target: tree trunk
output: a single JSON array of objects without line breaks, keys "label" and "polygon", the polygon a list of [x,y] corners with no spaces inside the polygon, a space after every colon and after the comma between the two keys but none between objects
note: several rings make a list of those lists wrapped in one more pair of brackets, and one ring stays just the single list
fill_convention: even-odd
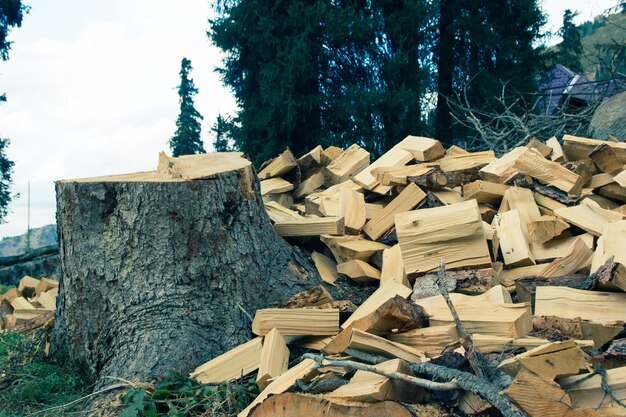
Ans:
[{"label": "tree trunk", "polygon": [[149,380],[163,375],[172,370],[187,373],[200,364],[250,338],[250,320],[243,310],[254,316],[255,309],[276,305],[298,292],[322,283],[310,260],[276,234],[264,209],[257,181],[250,164],[245,161],[247,165],[196,180],[173,178],[160,172],[143,173],[93,179],[60,181],[56,183],[58,224],[62,270],[61,288],[52,340],[53,357],[78,369],[88,381],[104,383],[103,377],[110,376],[131,379]]}]

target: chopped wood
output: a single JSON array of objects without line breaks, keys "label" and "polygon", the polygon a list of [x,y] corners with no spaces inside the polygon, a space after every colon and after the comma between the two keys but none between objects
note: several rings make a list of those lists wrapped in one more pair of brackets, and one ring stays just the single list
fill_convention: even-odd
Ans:
[{"label": "chopped wood", "polygon": [[581,239],[590,249],[593,249],[594,239],[593,235],[586,233],[577,236],[565,235],[565,233],[562,235],[550,241],[543,243],[530,243],[531,253],[537,262],[544,261],[567,256],[570,251],[570,247],[577,239]]},{"label": "chopped wood", "polygon": [[497,368],[512,376],[514,376],[523,369],[525,369],[550,380],[560,377],[575,375],[586,368],[587,363],[583,352],[572,339],[563,341],[548,343],[502,361]]},{"label": "chopped wood", "polygon": [[272,329],[264,338],[260,358],[258,376],[257,374],[256,382],[260,389],[265,389],[269,384],[270,380],[279,376],[288,370],[289,354],[289,350],[286,344],[285,340],[277,329]]},{"label": "chopped wood", "polygon": [[283,303],[277,306],[277,308],[301,308],[309,306],[320,306],[334,301],[331,295],[322,285],[318,285],[302,292],[295,294]]},{"label": "chopped wood", "polygon": [[278,194],[293,190],[294,187],[293,184],[281,178],[272,178],[260,181],[261,195],[265,196],[271,194]]},{"label": "chopped wood", "polygon": [[505,184],[520,172],[514,167],[516,161],[520,155],[526,152],[529,149],[525,147],[517,147],[501,157],[495,160],[486,166],[480,169],[479,173],[479,177],[484,180],[497,183]]},{"label": "chopped wood", "polygon": [[[518,348],[522,347],[528,350],[551,343],[546,339],[530,336],[526,336],[518,338],[505,337],[499,336],[479,334],[472,334],[472,339],[475,347],[480,349],[484,353]],[[575,340],[576,344],[581,347],[593,347],[595,343],[591,340]]]},{"label": "chopped wood", "polygon": [[369,203],[365,203],[366,216],[366,220],[368,220],[372,218],[382,211],[384,207],[384,206],[383,202]]},{"label": "chopped wood", "polygon": [[579,271],[591,265],[593,253],[586,243],[581,239],[576,239],[570,247],[566,256],[556,259],[544,267],[545,268],[538,274],[543,277],[551,277],[566,276]]},{"label": "chopped wood", "polygon": [[[349,383],[326,395],[331,398],[340,398],[366,402],[391,401],[415,401],[416,395],[416,387],[401,381],[391,379],[382,375],[360,370],[357,370]],[[384,370],[388,372],[397,372],[412,376],[414,375],[409,365],[405,362],[399,359],[393,359],[375,366],[376,369]]]},{"label": "chopped wood", "polygon": [[594,235],[600,237],[607,224],[623,219],[623,215],[619,213],[597,207],[593,207],[586,204],[581,204],[576,206],[568,207],[557,209],[554,212],[557,216],[574,225]]},{"label": "chopped wood", "polygon": [[[558,382],[571,398],[573,408],[591,408],[601,415],[622,416],[626,415],[626,408],[622,405],[618,404],[614,399],[607,395],[602,386],[602,379],[601,375],[597,375],[587,378],[588,374],[583,374],[560,379]],[[622,367],[606,370],[606,381],[615,398],[623,403],[626,402],[626,367]]]},{"label": "chopped wood", "polygon": [[609,258],[613,257],[614,268],[611,274],[599,283],[603,287],[611,289],[619,289],[626,292],[626,252],[624,246],[626,243],[626,220],[620,220],[606,225],[601,236],[598,240],[597,247],[593,259],[590,272],[595,273],[604,265],[609,261]]},{"label": "chopped wood", "polygon": [[499,246],[502,252],[505,264],[511,266],[528,266],[536,263],[530,251],[529,244],[526,237],[528,233],[526,230],[526,226],[522,220],[518,210],[511,210],[501,214],[497,215],[494,220]]},{"label": "chopped wood", "polygon": [[405,212],[414,208],[426,198],[426,194],[417,186],[411,183],[393,200],[385,206],[383,210],[367,222],[362,230],[373,240],[377,240],[394,225],[394,216],[399,213]]},{"label": "chopped wood", "polygon": [[223,354],[199,366],[190,374],[190,378],[196,379],[200,384],[209,383],[224,382],[240,378],[258,369],[260,363],[262,348],[262,337],[256,337],[250,341],[238,346]]},{"label": "chopped wood", "polygon": [[430,163],[439,167],[445,174],[448,180],[449,186],[459,186],[465,183],[477,180],[479,170],[497,159],[492,151],[485,151],[456,155],[450,155]]},{"label": "chopped wood", "polygon": [[491,260],[485,237],[477,201],[471,200],[466,202],[454,204],[448,206],[397,214],[395,218],[396,230],[402,253],[404,263],[407,274],[431,271],[437,269],[442,258],[450,269],[465,267],[480,267],[489,265]]},{"label": "chopped wood", "polygon": [[330,186],[342,183],[352,178],[368,166],[370,162],[370,153],[356,144],[354,144],[345,150],[335,158],[326,166],[325,171],[326,185]]},{"label": "chopped wood", "polygon": [[207,179],[229,171],[243,171],[246,176],[250,176],[246,180],[250,186],[253,180],[252,165],[250,161],[244,158],[242,153],[236,152],[217,152],[199,155],[185,155],[178,157],[169,157],[162,151],[159,155],[157,171],[95,178],[80,180],[84,181],[151,181],[192,180]]},{"label": "chopped wood", "polygon": [[623,163],[617,155],[613,148],[606,143],[604,143],[597,146],[591,151],[589,153],[589,157],[602,172],[608,173],[613,175],[617,174],[623,170]]},{"label": "chopped wood", "polygon": [[348,345],[348,349],[354,349],[365,352],[372,353],[388,358],[399,358],[413,363],[423,361],[427,358],[424,352],[403,344],[391,341],[387,339],[356,329],[352,329],[351,336]]},{"label": "chopped wood", "polygon": [[258,174],[259,179],[264,180],[270,178],[282,176],[298,166],[298,163],[288,147],[284,152],[275,158],[261,170]]},{"label": "chopped wood", "polygon": [[448,188],[445,188],[441,190],[434,190],[428,193],[433,195],[440,201],[442,205],[450,205],[463,202],[464,200],[460,191]]},{"label": "chopped wood", "polygon": [[518,301],[523,302],[530,302],[534,307],[536,290],[540,286],[562,286],[579,289],[582,289],[589,284],[589,277],[584,273],[565,276],[548,277],[538,276],[523,277],[515,281],[515,289],[517,292]]},{"label": "chopped wood", "polygon": [[424,352],[429,357],[433,357],[441,355],[445,347],[452,345],[458,341],[459,337],[458,332],[455,325],[445,325],[443,326],[432,326],[424,328],[414,329],[399,333],[392,333],[388,336],[389,340],[405,345]]},{"label": "chopped wood", "polygon": [[612,183],[601,187],[598,191],[599,194],[607,198],[617,201],[621,203],[626,203],[626,188],[616,183]]},{"label": "chopped wood", "polygon": [[[450,293],[449,296],[457,311],[460,319],[468,331],[472,333],[493,334],[502,336],[517,337],[526,335],[532,328],[532,317],[529,304],[511,304],[511,297],[502,287],[496,286],[484,294],[477,296],[468,296],[456,293]],[[441,295],[421,300],[414,300],[417,304],[422,306],[430,317],[430,325],[449,325],[453,323],[452,315],[443,297]]]},{"label": "chopped wood", "polygon": [[309,176],[307,174],[320,168],[322,163],[321,161],[323,149],[321,145],[318,145],[310,151],[296,160],[300,169],[304,176]]},{"label": "chopped wood", "polygon": [[294,199],[299,199],[304,197],[312,193],[317,189],[323,186],[325,181],[324,173],[322,171],[318,171],[307,178],[301,182],[299,186],[295,189],[292,195]]},{"label": "chopped wood", "polygon": [[346,188],[341,190],[339,193],[339,216],[344,217],[345,229],[347,233],[358,234],[363,227],[366,221],[366,212],[364,194]]},{"label": "chopped wood", "polygon": [[[494,284],[500,281],[499,275],[502,269],[495,267],[468,270],[446,271],[443,278],[443,284],[448,291],[456,291],[463,294],[472,295],[482,294],[491,289]],[[437,274],[432,273],[416,277],[411,298],[413,300],[419,300],[434,296],[439,295],[440,291],[437,280]]]},{"label": "chopped wood", "polygon": [[529,231],[530,225],[541,217],[541,214],[538,206],[534,199],[532,192],[528,189],[516,187],[511,187],[505,191],[499,213],[511,210],[517,210],[521,220],[525,224],[522,230],[526,239],[530,242]]},{"label": "chopped wood", "polygon": [[587,184],[592,178],[592,174],[586,164],[582,161],[571,161],[566,163],[562,164],[562,166],[574,173],[580,176],[583,185]]},{"label": "chopped wood", "polygon": [[267,213],[271,220],[276,223],[297,219],[297,220],[305,218],[296,212],[274,201],[269,201],[264,204]]},{"label": "chopped wood", "polygon": [[323,166],[327,166],[328,165],[340,155],[343,151],[344,150],[340,148],[335,146],[330,146],[328,147],[322,151],[320,161]]},{"label": "chopped wood", "polygon": [[382,286],[378,289],[364,302],[356,310],[341,326],[344,330],[355,321],[369,315],[389,300],[397,296],[404,298],[408,297],[411,293],[411,289],[399,283],[391,281]]},{"label": "chopped wood", "polygon": [[591,180],[585,184],[585,188],[594,190],[598,189],[604,186],[615,182],[613,175],[606,173],[601,173],[592,176]]},{"label": "chopped wood", "polygon": [[[310,417],[354,417],[358,416],[369,417],[412,417],[416,415],[414,411],[415,405],[411,405],[388,401],[373,403],[358,401],[348,401],[341,399],[334,399],[318,396],[296,393],[285,393],[269,397],[254,409],[250,415],[254,417],[293,417],[296,409],[298,415]],[[430,414],[426,411],[423,416],[439,417],[444,415],[435,411]],[[426,409],[430,409],[426,406],[420,406]],[[429,408],[436,409],[435,405]]]},{"label": "chopped wood", "polygon": [[530,417],[560,417],[569,416],[571,400],[566,392],[562,390],[560,386],[553,381],[536,374],[528,370],[524,369],[516,376],[511,386],[503,392],[523,408]]},{"label": "chopped wood", "polygon": [[526,146],[526,147],[536,149],[544,158],[548,158],[551,154],[553,150],[552,147],[551,147],[546,144],[545,144],[536,138],[533,138]]},{"label": "chopped wood", "polygon": [[541,182],[554,187],[572,195],[580,195],[582,188],[582,181],[581,177],[565,168],[558,163],[546,160],[540,153],[533,149],[528,149],[519,155],[514,163],[514,168],[523,174],[531,176]]},{"label": "chopped wood", "polygon": [[317,362],[311,359],[304,359],[298,364],[294,366],[280,376],[276,378],[242,411],[236,417],[247,417],[254,408],[255,408],[271,395],[281,394],[286,391],[294,385],[298,379],[304,379],[313,372]]},{"label": "chopped wood", "polygon": [[626,163],[626,143],[620,142],[619,143],[572,136],[573,135],[563,135],[563,149],[565,154],[569,160],[580,160],[586,158],[591,151],[599,145],[606,144],[610,146],[622,163]]},{"label": "chopped wood", "polygon": [[[396,145],[358,174],[354,176],[354,181],[362,185],[368,190],[372,190],[377,187],[380,183],[373,171],[380,167],[396,167],[403,166],[414,159],[413,154],[409,151],[403,149],[398,145]],[[387,193],[383,190],[382,194]],[[383,184],[387,186],[390,184]],[[386,190],[388,192],[390,188]]]},{"label": "chopped wood", "polygon": [[536,192],[533,192],[533,196],[535,201],[543,212],[543,214],[553,214],[553,211],[557,209],[567,207],[566,205],[560,202]]},{"label": "chopped wood", "polygon": [[623,324],[608,323],[599,323],[582,320],[578,317],[574,319],[562,318],[554,316],[542,316],[536,315],[533,319],[533,332],[548,336],[555,336],[561,338],[564,336],[579,340],[592,340],[596,348],[600,348],[624,330]]},{"label": "chopped wood", "polygon": [[275,223],[274,227],[277,233],[281,236],[287,237],[302,236],[317,236],[325,234],[340,235],[344,233],[344,217],[328,217],[322,218],[306,217],[308,218],[293,219]]},{"label": "chopped wood", "polygon": [[11,306],[16,310],[20,309],[27,310],[34,310],[35,308],[34,306],[23,297],[17,297],[10,302]]},{"label": "chopped wood", "polygon": [[49,292],[45,292],[41,294],[36,298],[35,302],[42,306],[45,309],[51,311],[55,311],[56,309],[56,296],[51,295]]},{"label": "chopped wood", "polygon": [[500,283],[507,288],[515,285],[516,281],[523,278],[537,276],[545,269],[546,265],[544,264],[537,264],[539,265],[534,265],[503,270],[500,276]]},{"label": "chopped wood", "polygon": [[339,236],[323,235],[319,238],[332,252],[337,262],[340,263],[355,259],[366,261],[374,254],[388,248],[388,246],[384,244],[364,239],[359,236]]},{"label": "chopped wood", "polygon": [[395,296],[387,300],[368,314],[351,322],[331,341],[324,348],[325,352],[333,354],[344,352],[348,348],[352,335],[352,330],[359,330],[376,335],[386,336],[393,331],[401,331],[427,326],[427,318],[422,308],[414,304],[399,296]]},{"label": "chopped wood", "polygon": [[626,171],[623,171],[613,177],[613,181],[614,181],[623,187],[626,187]]},{"label": "chopped wood", "polygon": [[25,275],[19,282],[18,287],[17,287],[20,292],[25,292],[23,291],[27,288],[31,288],[30,292],[34,294],[36,292],[36,288],[40,285],[40,280],[27,275]]},{"label": "chopped wood", "polygon": [[323,336],[334,335],[339,332],[339,309],[286,309],[273,308],[257,310],[252,325],[252,332],[257,335],[261,336],[265,335],[275,328],[284,336],[297,336],[314,335]]},{"label": "chopped wood", "polygon": [[341,274],[348,276],[352,280],[366,284],[376,283],[380,282],[381,272],[367,263],[358,259],[354,259],[337,265],[337,271]]},{"label": "chopped wood", "polygon": [[433,160],[445,154],[444,148],[438,140],[429,138],[414,136],[409,135],[395,146],[408,151],[412,153],[415,160],[425,162]]},{"label": "chopped wood", "polygon": [[338,277],[337,267],[337,263],[332,259],[318,252],[314,252],[310,255],[322,280],[329,284],[334,285]]},{"label": "chopped wood", "polygon": [[394,281],[402,284],[410,288],[410,285],[404,267],[401,251],[399,244],[397,244],[384,250],[382,256],[382,266],[380,278],[380,286],[390,281]]},{"label": "chopped wood", "polygon": [[[553,239],[561,234],[562,232],[570,227],[568,223],[561,219],[551,215],[543,215],[530,223],[528,230],[531,246],[532,243],[543,244]],[[532,245],[531,247],[531,254],[532,252]]]},{"label": "chopped wood", "polygon": [[482,180],[477,180],[473,182],[463,185],[463,197],[465,200],[474,199],[480,203],[491,204],[499,204],[501,201],[505,193],[511,186]]},{"label": "chopped wood", "polygon": [[271,202],[275,202],[287,208],[294,206],[294,201],[292,196],[290,192],[283,192],[285,193],[271,194],[266,195],[262,197],[264,203]]},{"label": "chopped wood", "polygon": [[624,322],[625,319],[623,306],[626,301],[626,294],[582,290],[563,287],[547,287],[537,287],[535,306],[535,314],[538,316],[554,316],[572,319],[579,318],[600,323],[605,323]]},{"label": "chopped wood", "polygon": [[546,145],[550,147],[552,150],[550,157],[551,160],[558,163],[567,162],[562,148],[557,138],[556,137],[552,137],[546,141]]},{"label": "chopped wood", "polygon": [[11,302],[17,298],[22,296],[22,295],[21,291],[17,288],[15,287],[10,289],[0,297],[0,301],[5,300],[10,303]]}]

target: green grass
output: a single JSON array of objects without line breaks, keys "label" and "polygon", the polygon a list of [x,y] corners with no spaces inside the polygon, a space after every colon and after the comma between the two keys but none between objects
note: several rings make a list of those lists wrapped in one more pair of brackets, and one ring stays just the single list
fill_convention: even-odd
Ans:
[{"label": "green grass", "polygon": [[0,284],[0,295],[5,293],[9,290],[15,287],[14,285],[10,285]]},{"label": "green grass", "polygon": [[[43,347],[47,336],[44,331],[36,332],[32,337],[9,331],[4,333],[0,333],[0,417],[12,417],[25,416],[35,412],[69,403],[87,394],[88,387],[77,377],[67,373],[59,367],[48,363],[44,360]],[[77,404],[72,408],[66,408],[42,412],[39,416],[63,416],[72,411],[77,411],[82,404]]]},{"label": "green grass", "polygon": [[[54,417],[78,414],[85,409],[87,399],[83,398],[90,393],[90,387],[75,376],[68,373],[58,366],[46,362],[43,351],[47,335],[46,330],[39,330],[30,337],[11,331],[0,333],[0,417],[14,417],[27,416],[35,412],[37,416]],[[252,401],[259,392],[254,379],[250,378],[227,384],[211,385],[203,385],[185,376],[173,373],[165,378],[150,384],[142,383],[121,393],[121,410],[119,415],[123,417],[193,416],[214,417],[234,417]],[[73,402],[77,402],[69,406],[64,406]]]},{"label": "green grass", "polygon": [[259,392],[254,379],[249,379],[227,384],[211,385],[202,385],[193,380],[179,374],[172,374],[167,377],[147,387],[134,388],[126,392],[121,401],[127,406],[121,417],[195,416],[212,417],[234,417],[242,410],[257,396]]}]

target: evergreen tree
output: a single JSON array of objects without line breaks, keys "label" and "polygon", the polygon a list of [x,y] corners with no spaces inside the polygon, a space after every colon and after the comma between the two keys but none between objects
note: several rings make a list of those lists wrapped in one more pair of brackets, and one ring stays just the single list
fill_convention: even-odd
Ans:
[{"label": "evergreen tree", "polygon": [[191,61],[184,57],[181,62],[181,68],[180,73],[181,81],[178,87],[178,92],[180,104],[180,112],[176,123],[177,129],[174,136],[168,141],[174,157],[190,154],[205,153],[201,138],[201,125],[202,115],[195,109],[194,105],[193,96],[198,93],[198,89],[194,85],[192,78],[189,76],[192,69]]},{"label": "evergreen tree", "polygon": [[216,121],[210,130],[214,133],[215,138],[214,143],[214,150],[217,152],[226,152],[231,151],[231,145],[230,143],[232,124],[229,118],[226,118],[220,114],[217,118]]},{"label": "evergreen tree", "polygon": [[453,136],[460,136],[458,132],[450,131],[451,121],[446,98],[465,89],[470,103],[473,107],[480,108],[493,104],[493,97],[499,97],[505,82],[509,93],[519,96],[535,92],[537,75],[547,69],[542,54],[543,49],[535,46],[542,36],[540,29],[546,20],[536,0],[509,0],[504,6],[502,2],[479,0],[440,0],[440,30],[438,46],[436,51],[439,75],[438,82],[438,90],[442,96],[437,102],[436,136],[449,144]]},{"label": "evergreen tree", "polygon": [[562,41],[558,46],[558,56],[559,63],[578,73],[582,73],[583,70],[581,62],[581,58],[583,51],[583,47],[581,41],[581,36],[577,26],[572,22],[578,13],[575,13],[568,9],[566,9],[563,16],[563,26],[557,33],[562,37]]},{"label": "evergreen tree", "polygon": [[225,84],[231,88],[240,107],[229,128],[234,146],[254,159],[258,165],[288,146],[297,154],[302,154],[318,144],[343,146],[357,142],[377,156],[408,134],[423,134],[422,105],[431,78],[425,62],[428,58],[426,38],[430,35],[423,23],[428,19],[428,2],[407,0],[397,1],[384,0],[375,2],[316,0],[275,1],[271,0],[240,0],[220,3],[218,18],[212,22],[210,35],[214,43],[225,52],[226,58],[220,71]]},{"label": "evergreen tree", "polygon": [[[12,42],[7,39],[11,28],[21,26],[23,17],[28,11],[29,7],[22,4],[21,0],[0,0],[0,58],[3,62],[8,60]],[[13,197],[10,191],[14,163],[6,156],[6,150],[10,142],[8,138],[0,138],[0,223],[4,222],[5,217],[8,213],[8,206]],[[6,94],[0,94],[0,102],[6,101]]]}]

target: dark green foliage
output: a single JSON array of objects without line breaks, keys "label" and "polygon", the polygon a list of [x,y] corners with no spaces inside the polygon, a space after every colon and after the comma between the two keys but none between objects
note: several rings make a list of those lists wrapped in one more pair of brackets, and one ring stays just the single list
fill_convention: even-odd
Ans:
[{"label": "dark green foliage", "polygon": [[148,388],[134,388],[125,393],[122,400],[126,408],[119,416],[124,417],[193,416],[235,416],[249,404],[259,393],[254,379],[216,385],[200,385],[195,381],[179,374],[172,374]]},{"label": "dark green foliage", "polygon": [[24,14],[28,13],[29,7],[24,5],[21,0],[0,0],[0,58],[4,61],[8,60],[12,42],[8,41],[8,37],[11,27],[21,27]]},{"label": "dark green foliage", "polygon": [[288,146],[299,156],[318,144],[343,146],[352,143],[357,143],[367,148],[377,156],[408,134],[423,133],[425,128],[421,111],[425,94],[430,89],[431,77],[427,69],[430,8],[427,2],[403,1],[362,2],[358,1],[301,0],[288,2],[263,0],[242,0],[219,3],[219,17],[211,22],[210,38],[226,53],[224,64],[220,70],[224,83],[232,89],[240,109],[224,131],[228,131],[235,147],[253,158],[258,165]]},{"label": "dark green foliage", "polygon": [[232,150],[232,144],[230,143],[230,139],[232,136],[232,132],[233,124],[229,117],[225,117],[220,114],[217,118],[214,124],[211,129],[215,137],[214,144],[214,150],[217,152],[227,152]]},{"label": "dark green foliage", "polygon": [[345,146],[354,142],[365,147],[377,157],[407,135],[432,135],[428,111],[435,91],[441,92],[436,115],[437,134],[449,142],[453,136],[450,130],[452,122],[445,99],[459,92],[462,86],[469,84],[469,98],[473,104],[482,105],[501,90],[502,82],[510,83],[509,89],[522,94],[535,90],[535,75],[543,69],[540,51],[533,46],[540,38],[539,29],[545,20],[535,0],[512,0],[505,4],[480,0],[442,0],[438,2],[401,0],[356,1],[298,0],[289,2],[262,0],[225,0],[217,3],[218,17],[212,21],[209,35],[214,43],[224,51],[226,57],[219,71],[225,84],[232,89],[239,107],[238,113],[230,120],[218,120],[219,146],[228,143],[252,157],[257,165],[275,155],[288,146],[298,156],[319,144]]},{"label": "dark green foliage", "polygon": [[563,16],[563,24],[558,33],[562,38],[562,42],[558,46],[558,57],[559,63],[578,73],[582,73],[583,69],[581,62],[581,57],[583,53],[583,49],[580,32],[573,22],[578,13],[574,13],[570,10],[566,9]]},{"label": "dark green foliage", "polygon": [[201,138],[201,125],[202,115],[195,109],[194,104],[193,97],[198,91],[194,84],[190,74],[192,70],[191,61],[184,57],[181,62],[181,68],[180,73],[181,81],[178,87],[178,92],[180,104],[180,112],[176,123],[177,129],[174,136],[168,141],[174,157],[190,154],[205,153]]},{"label": "dark green foliage", "polygon": [[16,286],[13,285],[8,285],[0,284],[0,295],[4,294],[5,293]]},{"label": "dark green foliage", "polygon": [[8,212],[8,206],[13,197],[10,191],[10,187],[12,183],[12,176],[14,163],[6,156],[6,150],[10,142],[9,139],[4,138],[0,138],[0,223],[4,222],[5,219]]},{"label": "dark green foliage", "polygon": [[544,49],[534,46],[542,37],[540,30],[546,20],[536,0],[512,0],[505,3],[479,0],[440,0],[440,14],[445,20],[440,27],[441,35],[437,49],[439,77],[439,90],[444,96],[437,103],[437,116],[436,135],[448,144],[453,137],[464,137],[464,131],[451,131],[449,112],[445,95],[463,94],[467,102],[474,108],[482,108],[499,105],[492,98],[501,96],[503,84],[507,84],[507,91],[511,94],[521,97],[536,91],[536,80],[538,75],[547,69],[547,63],[542,53]]},{"label": "dark green foliage", "polygon": [[[81,380],[58,367],[45,362],[43,353],[43,349],[46,338],[45,331],[41,330],[31,336],[27,336],[13,332],[0,333],[0,417],[8,417],[25,416],[38,411],[63,405],[78,399],[87,394],[87,388]],[[45,416],[64,416],[69,412],[81,410],[84,406],[84,402],[80,401],[72,406],[52,409],[41,414]]]}]

